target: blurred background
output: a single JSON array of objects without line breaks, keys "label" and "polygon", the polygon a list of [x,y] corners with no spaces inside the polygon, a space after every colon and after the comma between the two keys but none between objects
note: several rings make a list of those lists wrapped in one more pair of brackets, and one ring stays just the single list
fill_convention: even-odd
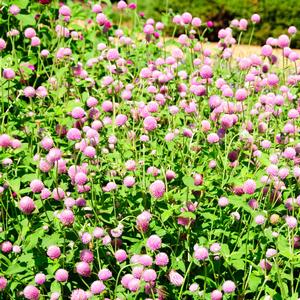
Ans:
[{"label": "blurred background", "polygon": [[[281,34],[286,33],[289,26],[296,26],[300,31],[300,0],[134,0],[128,2],[136,2],[138,6],[138,12],[145,12],[145,18],[153,18],[157,21],[162,20],[163,16],[167,12],[173,15],[185,12],[189,12],[196,17],[200,17],[204,23],[210,20],[214,22],[214,27],[208,36],[210,41],[217,41],[217,31],[222,28],[227,27],[234,18],[245,18],[249,20],[253,13],[258,13],[261,17],[261,23],[256,25],[255,35],[252,44],[263,45],[268,37],[277,37]],[[300,48],[300,32],[292,39],[292,47]],[[251,30],[249,30],[243,36],[244,43],[248,42]],[[169,34],[171,35],[173,31],[171,23],[167,28]],[[249,27],[251,26],[251,22],[249,22]]]}]

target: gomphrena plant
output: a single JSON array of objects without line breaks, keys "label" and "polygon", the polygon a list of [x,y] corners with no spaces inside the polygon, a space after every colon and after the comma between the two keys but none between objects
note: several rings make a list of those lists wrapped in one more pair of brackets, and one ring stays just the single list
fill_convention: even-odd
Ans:
[{"label": "gomphrena plant", "polygon": [[[0,299],[68,299],[75,300],[98,299],[266,299],[299,299],[300,239],[298,222],[300,202],[300,117],[299,85],[300,79],[299,52],[289,47],[297,29],[291,25],[281,36],[268,38],[258,53],[237,54],[240,43],[251,44],[256,24],[263,21],[257,13],[249,19],[234,19],[229,27],[218,30],[218,44],[207,44],[206,35],[214,25],[212,21],[204,20],[187,12],[180,15],[162,15],[162,20],[146,19],[136,3],[118,2],[114,7],[109,3],[40,1],[1,1],[0,53],[1,57],[0,172]],[[184,33],[177,37],[165,34],[164,27],[171,24]],[[249,42],[242,35],[249,29],[251,33]]]}]

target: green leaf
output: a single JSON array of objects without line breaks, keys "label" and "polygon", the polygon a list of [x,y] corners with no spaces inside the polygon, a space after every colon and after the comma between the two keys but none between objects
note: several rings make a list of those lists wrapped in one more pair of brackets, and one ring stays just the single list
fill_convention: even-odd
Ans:
[{"label": "green leaf", "polygon": [[194,183],[194,179],[192,177],[188,176],[184,176],[182,179],[183,183],[188,187],[190,188],[194,188],[195,187]]},{"label": "green leaf", "polygon": [[42,240],[42,246],[43,248],[47,248],[52,245],[58,245],[58,246],[62,244],[63,240],[63,238],[61,238],[59,233],[55,232],[57,233],[53,233],[52,235],[48,236]]},{"label": "green leaf", "polygon": [[167,209],[169,210],[165,210],[161,215],[162,222],[166,222],[169,218],[170,217],[173,215],[173,210],[171,209]]},{"label": "green leaf", "polygon": [[226,244],[222,244],[221,247],[221,252],[223,256],[229,256],[230,255],[230,251],[228,245]]},{"label": "green leaf", "polygon": [[17,179],[9,180],[9,182],[8,182],[10,186],[14,192],[19,193],[20,189],[20,185],[21,181],[20,178],[15,178]]},{"label": "green leaf", "polygon": [[261,283],[262,278],[258,277],[253,274],[251,274],[249,278],[249,287],[252,292],[256,291],[259,286]]},{"label": "green leaf", "polygon": [[281,235],[279,235],[277,242],[279,253],[287,258],[291,258],[291,254],[289,246],[289,244],[286,238],[285,238]]},{"label": "green leaf", "polygon": [[33,174],[26,174],[21,177],[21,182],[26,183],[24,182],[29,182],[35,179],[36,179],[37,175],[35,173]]},{"label": "green leaf", "polygon": [[231,260],[230,263],[236,270],[244,270],[245,265],[242,259],[238,259],[240,260]]},{"label": "green leaf", "polygon": [[206,219],[213,221],[215,221],[219,219],[217,216],[208,212],[205,212],[201,213],[201,215],[202,216]]},{"label": "green leaf", "polygon": [[50,291],[51,289],[51,292],[60,292],[61,288],[61,286],[59,282],[55,280],[51,283]]},{"label": "green leaf", "polygon": [[230,196],[232,197],[228,197],[229,201],[229,203],[233,205],[238,208],[241,208],[246,211],[250,213],[251,215],[253,212],[253,211],[249,206],[241,197],[239,198],[238,198],[235,196]]},{"label": "green leaf", "polygon": [[196,219],[196,215],[194,213],[190,212],[184,212],[180,214],[179,217],[186,218],[190,218],[194,220]]},{"label": "green leaf", "polygon": [[12,275],[20,273],[27,269],[26,267],[22,267],[21,265],[13,263],[14,264],[11,264],[8,268],[5,273],[7,274],[5,275]]},{"label": "green leaf", "polygon": [[13,4],[18,6],[18,7],[22,9],[26,8],[29,2],[29,0],[11,0],[10,3],[12,6]]},{"label": "green leaf", "polygon": [[26,15],[20,14],[15,17],[21,22],[21,23],[23,27],[31,26],[35,26],[36,22],[34,16],[32,15]]}]

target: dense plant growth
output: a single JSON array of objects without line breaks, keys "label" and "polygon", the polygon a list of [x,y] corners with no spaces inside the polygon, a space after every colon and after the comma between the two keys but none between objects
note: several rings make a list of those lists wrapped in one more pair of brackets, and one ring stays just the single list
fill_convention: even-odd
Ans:
[{"label": "dense plant growth", "polygon": [[[292,24],[298,28],[300,27],[300,6],[298,0],[242,0],[191,0],[144,0],[139,2],[139,7],[144,11],[147,18],[151,17],[158,19],[167,11],[177,14],[183,11],[189,11],[205,20],[209,20],[213,21],[215,25],[211,34],[207,35],[210,41],[217,41],[217,34],[218,30],[229,25],[232,19],[237,18],[244,18],[249,19],[253,13],[258,13],[261,17],[263,22],[256,26],[256,33],[253,39],[254,44],[262,45],[269,36],[275,37],[280,35],[284,30]],[[292,47],[300,48],[299,34],[291,42]],[[251,31],[245,33],[243,40],[246,43],[249,39]],[[174,28],[171,24],[165,29],[171,34]]]},{"label": "dense plant growth", "polygon": [[[1,1],[0,62],[1,107],[0,122],[0,299],[213,299],[298,299],[300,295],[299,259],[300,149],[299,53],[289,47],[297,31],[296,27],[285,28],[280,35],[266,40],[260,55],[234,56],[234,45],[240,43],[244,33],[250,31],[248,42],[252,40],[261,21],[257,13],[249,19],[234,19],[230,24],[217,32],[219,43],[210,51],[204,39],[213,32],[214,23],[201,21],[201,15],[185,13],[172,16],[163,14],[164,21],[144,18],[136,4],[119,1],[115,10],[109,3],[80,3],[71,1],[65,4],[47,0],[33,1]],[[183,33],[174,39],[163,29],[171,24]],[[118,27],[125,19],[130,21],[131,26]],[[109,17],[117,14],[119,19],[113,23]],[[274,55],[277,47],[280,55]]]}]

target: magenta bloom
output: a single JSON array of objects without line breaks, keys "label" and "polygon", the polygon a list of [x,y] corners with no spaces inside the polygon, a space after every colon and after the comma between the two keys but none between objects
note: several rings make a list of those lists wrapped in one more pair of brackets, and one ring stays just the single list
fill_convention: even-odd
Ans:
[{"label": "magenta bloom", "polygon": [[81,133],[79,129],[75,128],[70,128],[72,129],[68,130],[67,135],[67,139],[70,140],[80,140],[81,138]]},{"label": "magenta bloom", "polygon": [[157,127],[157,122],[155,118],[151,116],[149,116],[144,119],[144,129],[150,131],[152,131],[156,129]]},{"label": "magenta bloom", "polygon": [[46,275],[42,273],[39,273],[35,275],[35,283],[41,285],[45,283],[46,279]]},{"label": "magenta bloom", "polygon": [[64,269],[58,269],[55,274],[55,279],[60,282],[65,282],[67,281],[69,276],[68,272]]},{"label": "magenta bloom", "polygon": [[59,215],[59,219],[63,225],[68,226],[72,225],[74,223],[75,219],[74,213],[70,210],[68,209],[66,209],[62,211]]},{"label": "magenta bloom", "polygon": [[198,260],[206,260],[208,258],[209,254],[208,250],[206,249],[208,248],[202,247],[201,247],[196,244],[194,247],[194,257]]},{"label": "magenta bloom", "polygon": [[159,266],[166,266],[168,264],[169,260],[168,255],[166,253],[162,252],[161,252],[157,254],[155,258],[155,264]]},{"label": "magenta bloom", "polygon": [[44,185],[42,181],[37,179],[33,180],[32,180],[30,184],[30,189],[31,187],[32,192],[36,193],[40,193],[44,188]]},{"label": "magenta bloom", "polygon": [[253,180],[250,179],[246,181],[243,186],[243,190],[245,194],[247,194],[251,195],[255,192],[256,188],[256,182]]},{"label": "magenta bloom", "polygon": [[14,79],[15,75],[15,74],[14,70],[7,68],[8,69],[4,69],[3,72],[3,77],[8,80]]},{"label": "magenta bloom", "polygon": [[207,139],[208,143],[212,144],[214,143],[218,143],[219,141],[219,136],[215,133],[210,133],[207,137]]},{"label": "magenta bloom", "polygon": [[146,244],[147,244],[147,247],[154,251],[159,249],[161,246],[162,242],[160,237],[156,235],[153,235],[149,237]]},{"label": "magenta bloom", "polygon": [[112,272],[108,269],[103,269],[99,271],[98,276],[99,279],[104,281],[107,280],[112,277]]},{"label": "magenta bloom", "polygon": [[90,265],[86,262],[80,262],[76,264],[76,272],[80,275],[84,277],[86,277],[90,276],[91,272],[91,270]]},{"label": "magenta bloom", "polygon": [[85,262],[90,263],[92,262],[94,258],[93,253],[92,251],[88,249],[85,249],[81,251],[80,254],[80,260]]},{"label": "magenta bloom", "polygon": [[200,76],[204,79],[208,79],[212,77],[213,76],[213,72],[211,67],[207,65],[204,65],[200,70]]},{"label": "magenta bloom", "polygon": [[22,198],[21,199],[19,205],[20,210],[25,214],[30,214],[34,211],[36,207],[34,201],[30,197],[26,196]]},{"label": "magenta bloom", "polygon": [[224,282],[222,286],[222,288],[225,294],[226,293],[233,293],[235,291],[236,287],[235,283],[233,281],[229,280],[228,280]]},{"label": "magenta bloom", "polygon": [[150,193],[152,197],[157,198],[157,199],[163,197],[164,194],[166,189],[165,190],[165,185],[163,181],[159,180],[157,180],[151,184],[149,188]]},{"label": "magenta bloom", "polygon": [[60,257],[61,253],[60,248],[58,246],[52,245],[54,246],[49,246],[48,251],[47,249],[47,253],[48,257],[52,259],[56,259]]},{"label": "magenta bloom", "polygon": [[142,275],[142,278],[147,282],[151,281],[155,281],[157,277],[157,275],[155,271],[151,269],[147,269],[149,270],[145,270]]},{"label": "magenta bloom", "polygon": [[40,295],[40,293],[38,289],[34,286],[32,285],[28,285],[28,287],[27,285],[23,291],[24,297],[27,299],[31,300],[35,300],[39,299]]},{"label": "magenta bloom", "polygon": [[95,294],[99,294],[105,290],[105,286],[102,281],[98,280],[96,281],[94,281],[91,285],[91,290],[92,294],[97,295]]},{"label": "magenta bloom", "polygon": [[113,61],[118,59],[120,56],[118,50],[119,49],[109,49],[107,53],[107,56],[106,56],[109,61]]},{"label": "magenta bloom", "polygon": [[7,282],[6,278],[5,278],[2,276],[0,276],[0,291],[1,291],[5,289],[7,285]]},{"label": "magenta bloom", "polygon": [[211,294],[211,300],[222,300],[223,295],[221,291],[217,290],[214,290]]},{"label": "magenta bloom", "polygon": [[84,290],[80,289],[76,289],[72,291],[71,298],[69,299],[74,300],[86,300],[88,299],[88,295],[87,294]]},{"label": "magenta bloom", "polygon": [[169,274],[169,279],[172,284],[176,286],[180,286],[184,283],[184,279],[182,275],[181,275],[177,272],[173,270],[171,270]]},{"label": "magenta bloom", "polygon": [[139,230],[143,232],[146,232],[149,226],[149,225],[151,218],[151,214],[147,211],[143,211],[139,216],[138,214],[136,222],[138,229]]},{"label": "magenta bloom", "polygon": [[115,252],[115,257],[118,262],[122,262],[126,260],[127,259],[127,255],[125,251],[126,250],[120,249]]}]

